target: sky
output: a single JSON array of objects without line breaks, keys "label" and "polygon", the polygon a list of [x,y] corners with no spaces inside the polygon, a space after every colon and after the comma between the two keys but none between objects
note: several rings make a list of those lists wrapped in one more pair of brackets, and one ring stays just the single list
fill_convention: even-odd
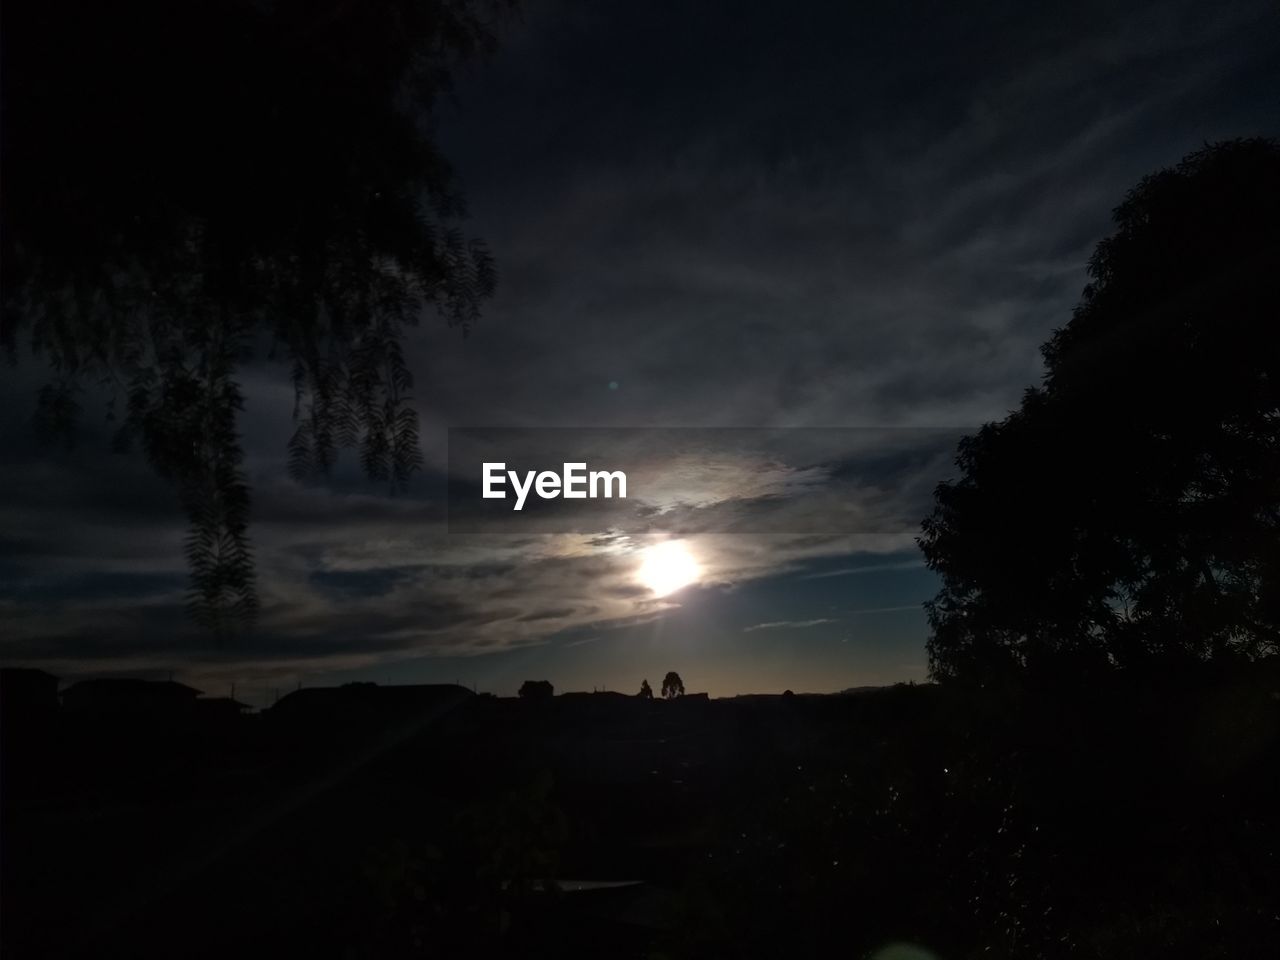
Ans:
[{"label": "sky", "polygon": [[[684,538],[702,570],[696,583],[659,598],[637,576],[646,536],[448,531],[440,498],[450,428],[879,428],[900,439],[922,429],[963,430],[1005,415],[1042,373],[1038,346],[1070,317],[1093,245],[1107,233],[1110,211],[1139,178],[1218,138],[1280,134],[1280,17],[1273,3],[684,3],[645,3],[529,2],[490,61],[466,67],[433,122],[467,192],[470,231],[486,240],[498,261],[500,289],[466,338],[428,313],[408,344],[427,471],[394,498],[344,460],[329,481],[295,484],[284,469],[293,399],[285,368],[260,361],[244,369],[243,441],[254,491],[253,526],[263,613],[252,633],[217,642],[184,618],[183,518],[174,493],[137,457],[109,453],[109,427],[89,405],[74,449],[42,445],[30,422],[43,367],[26,357],[0,380],[0,661],[43,667],[67,680],[98,675],[169,676],[261,706],[297,684],[455,682],[510,696],[525,679],[550,679],[558,690],[634,690],[676,669],[691,692],[821,692],[927,678],[925,601],[937,590],[905,523],[744,533],[699,532]],[[867,484],[902,511],[955,471],[946,456]],[[750,505],[758,470],[731,468],[717,497]],[[825,462],[843,463],[850,450],[831,448]],[[648,467],[667,469],[656,443]]]}]

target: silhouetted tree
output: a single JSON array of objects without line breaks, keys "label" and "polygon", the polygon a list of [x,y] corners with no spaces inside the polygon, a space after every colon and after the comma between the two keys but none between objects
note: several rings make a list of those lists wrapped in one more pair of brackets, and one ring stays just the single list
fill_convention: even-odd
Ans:
[{"label": "silhouetted tree", "polygon": [[518,692],[519,697],[527,699],[547,699],[554,696],[554,688],[551,682],[544,680],[526,680],[522,684]]},{"label": "silhouetted tree", "polygon": [[2,56],[4,194],[0,240],[3,286],[0,338],[13,359],[20,330],[52,366],[53,379],[39,397],[48,425],[68,436],[88,386],[108,389],[120,448],[138,439],[155,469],[176,485],[192,528],[187,543],[193,612],[215,626],[249,619],[257,608],[248,531],[249,493],[236,426],[242,398],[237,371],[256,354],[283,360],[291,367],[297,428],[288,448],[294,476],[327,470],[340,446],[356,446],[369,477],[401,486],[422,463],[401,336],[427,303],[464,331],[495,284],[489,253],[456,229],[465,211],[453,172],[437,150],[428,119],[457,62],[492,49],[494,17],[513,0],[391,0],[382,4],[326,0],[176,4],[153,0],[108,4],[77,0],[16,0],[6,5]]},{"label": "silhouetted tree", "polygon": [[665,675],[662,685],[662,696],[667,699],[672,699],[684,695],[685,689],[682,681],[678,673],[671,671]]},{"label": "silhouetted tree", "polygon": [[651,687],[646,678],[642,682],[638,695],[641,699],[653,699],[653,693]]},{"label": "silhouetted tree", "polygon": [[1266,140],[1241,140],[1205,147],[1176,166],[1145,178],[1115,211],[1116,232],[1098,245],[1089,266],[1091,280],[1072,318],[1042,349],[1047,369],[1042,386],[1028,390],[1018,411],[961,442],[957,462],[960,478],[940,485],[920,542],[930,567],[942,575],[943,589],[929,605],[931,670],[938,678],[1042,663],[1127,664],[1156,655],[1198,659],[1234,654],[1252,657],[1276,651],[1280,633],[1280,222],[1280,145]]}]

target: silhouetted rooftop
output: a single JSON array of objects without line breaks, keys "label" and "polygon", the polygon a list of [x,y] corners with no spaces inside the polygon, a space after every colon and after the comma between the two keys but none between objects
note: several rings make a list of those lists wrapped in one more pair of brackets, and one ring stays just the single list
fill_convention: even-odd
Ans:
[{"label": "silhouetted rooftop", "polygon": [[47,711],[57,708],[57,696],[58,678],[42,670],[31,668],[0,668],[0,704],[7,710],[35,710]]},{"label": "silhouetted rooftop", "polygon": [[475,696],[471,690],[456,684],[427,684],[382,686],[372,683],[352,683],[337,687],[319,687],[299,689],[286,695],[270,708],[269,713],[279,716],[315,712],[343,711],[349,708],[364,709],[404,709],[417,706],[436,705]]},{"label": "silhouetted rooftop", "polygon": [[194,701],[199,708],[210,710],[229,710],[243,711],[252,709],[250,705],[241,702],[230,697],[202,697]]},{"label": "silhouetted rooftop", "polygon": [[155,681],[132,678],[99,678],[76,682],[61,692],[65,702],[68,696],[74,699],[87,695],[98,697],[175,697],[183,697],[193,699],[202,695],[202,691],[172,680]]}]

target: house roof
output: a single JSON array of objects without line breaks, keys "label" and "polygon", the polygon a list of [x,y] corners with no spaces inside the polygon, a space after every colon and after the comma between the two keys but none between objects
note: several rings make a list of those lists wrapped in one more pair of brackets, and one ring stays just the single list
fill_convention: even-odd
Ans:
[{"label": "house roof", "polygon": [[195,701],[197,705],[204,706],[211,706],[215,705],[222,708],[228,708],[233,707],[239,710],[250,710],[251,706],[229,697],[201,697]]},{"label": "house roof", "polygon": [[474,696],[471,690],[456,684],[426,684],[381,686],[373,683],[353,683],[335,687],[321,687],[305,688],[288,693],[270,708],[270,712],[282,714],[301,711],[342,709],[351,706],[394,707],[399,708]]},{"label": "house roof", "polygon": [[173,696],[184,695],[193,699],[200,696],[202,692],[187,685],[170,680],[162,681],[155,681],[132,678],[98,678],[76,682],[61,692],[63,696],[70,694],[74,697],[85,693],[96,696],[127,698],[141,698],[159,696]]},{"label": "house roof", "polygon": [[0,667],[0,678],[30,682],[38,680],[42,682],[57,681],[57,677],[41,669],[25,667]]}]

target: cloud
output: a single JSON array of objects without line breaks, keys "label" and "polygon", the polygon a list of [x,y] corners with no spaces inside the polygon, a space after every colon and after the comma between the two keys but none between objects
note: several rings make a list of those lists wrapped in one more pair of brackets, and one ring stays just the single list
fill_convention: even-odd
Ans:
[{"label": "cloud", "polygon": [[873,608],[865,608],[849,610],[847,613],[851,616],[906,612],[911,611],[922,612],[922,605],[917,603],[903,605]]},{"label": "cloud", "polygon": [[[428,471],[401,497],[362,480],[354,457],[342,460],[329,483],[294,484],[284,468],[292,399],[285,368],[260,362],[246,371],[243,442],[253,483],[253,529],[263,605],[255,634],[220,648],[183,619],[185,523],[172,490],[138,457],[111,457],[92,397],[77,450],[35,449],[26,420],[42,368],[24,362],[0,383],[0,584],[0,660],[54,663],[60,672],[185,669],[211,678],[325,673],[411,660],[533,651],[577,630],[591,635],[670,617],[682,601],[655,601],[633,575],[644,536],[614,533],[449,535],[441,492],[448,426],[964,427],[1004,415],[1042,372],[1037,346],[1071,315],[1090,248],[1107,229],[1110,210],[1138,177],[1214,137],[1275,129],[1273,91],[1280,67],[1257,23],[1269,4],[1098,3],[1064,13],[1037,5],[989,11],[969,5],[930,5],[931,30],[919,31],[919,7],[833,5],[810,16],[778,19],[769,9],[722,5],[540,6],[492,64],[459,78],[459,115],[442,117],[446,150],[466,178],[475,231],[489,240],[503,273],[499,292],[468,339],[428,318],[407,343]],[[780,575],[842,602],[862,574],[918,570],[908,524],[863,526],[877,534],[835,534],[822,513],[855,500],[873,518],[918,516],[934,484],[955,469],[946,455],[907,464],[884,483],[839,452],[749,474],[731,459],[673,472],[651,507],[687,538],[715,589],[744,591]],[[792,533],[764,534],[758,524],[781,508]],[[741,42],[720,43],[729,21]]]},{"label": "cloud", "polygon": [[826,624],[840,622],[834,619],[826,618],[797,621],[774,621],[755,624],[744,628],[742,632],[750,632],[788,628],[806,628]]},{"label": "cloud", "polygon": [[805,574],[797,578],[803,580],[812,580],[851,576],[872,573],[918,569],[925,568],[924,560],[908,560],[893,563],[875,564],[853,567],[844,567],[832,570],[821,571]]}]

